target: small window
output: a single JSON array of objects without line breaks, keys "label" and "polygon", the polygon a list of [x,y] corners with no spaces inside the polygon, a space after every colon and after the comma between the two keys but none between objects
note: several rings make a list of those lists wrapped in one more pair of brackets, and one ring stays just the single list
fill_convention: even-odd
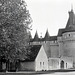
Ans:
[{"label": "small window", "polygon": [[41,67],[41,63],[40,61],[40,65]]},{"label": "small window", "polygon": [[67,62],[66,64],[66,69],[67,67]]},{"label": "small window", "polygon": [[70,34],[69,35],[70,37]]},{"label": "small window", "polygon": [[44,61],[43,64],[44,66]]}]

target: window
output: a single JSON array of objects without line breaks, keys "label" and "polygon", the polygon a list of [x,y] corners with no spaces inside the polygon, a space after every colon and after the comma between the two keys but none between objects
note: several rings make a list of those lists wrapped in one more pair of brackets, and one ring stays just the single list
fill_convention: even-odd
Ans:
[{"label": "window", "polygon": [[70,34],[69,35],[70,37]]},{"label": "window", "polygon": [[67,67],[67,62],[66,64],[66,69]]},{"label": "window", "polygon": [[40,68],[41,66],[41,61],[40,63]]},{"label": "window", "polygon": [[44,61],[43,64],[44,66]]}]

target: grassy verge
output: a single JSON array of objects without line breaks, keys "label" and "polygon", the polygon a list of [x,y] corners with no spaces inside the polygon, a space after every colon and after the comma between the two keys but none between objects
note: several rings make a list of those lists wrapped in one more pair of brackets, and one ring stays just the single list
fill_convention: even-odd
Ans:
[{"label": "grassy verge", "polygon": [[71,72],[75,71],[75,69],[67,69],[69,70],[63,69],[59,69],[61,70],[55,70],[43,71],[36,71],[38,72],[32,71],[25,71],[21,72],[23,71],[19,72],[0,72],[0,75],[30,75],[33,74],[31,75],[35,74],[33,75],[40,74],[48,74],[58,72]]}]

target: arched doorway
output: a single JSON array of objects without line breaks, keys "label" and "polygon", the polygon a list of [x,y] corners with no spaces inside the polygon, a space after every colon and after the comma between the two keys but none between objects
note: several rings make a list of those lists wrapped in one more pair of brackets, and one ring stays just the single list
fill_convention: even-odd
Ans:
[{"label": "arched doorway", "polygon": [[64,69],[64,61],[62,60],[60,64],[61,69]]}]

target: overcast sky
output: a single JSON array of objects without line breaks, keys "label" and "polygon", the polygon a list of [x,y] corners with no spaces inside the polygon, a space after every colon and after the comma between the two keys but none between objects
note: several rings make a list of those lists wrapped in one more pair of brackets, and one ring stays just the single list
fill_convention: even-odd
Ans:
[{"label": "overcast sky", "polygon": [[71,9],[72,7],[75,12],[75,0],[25,0],[27,4],[27,7],[31,15],[32,21],[33,19],[32,25],[32,29],[34,29],[30,32],[32,32],[32,36],[34,36],[36,31],[36,29],[39,35],[40,36],[42,32],[42,36],[44,36],[46,32],[47,28],[48,29],[50,36],[54,36],[58,34],[58,29],[60,28],[64,28],[65,27],[69,16],[68,13]]}]

